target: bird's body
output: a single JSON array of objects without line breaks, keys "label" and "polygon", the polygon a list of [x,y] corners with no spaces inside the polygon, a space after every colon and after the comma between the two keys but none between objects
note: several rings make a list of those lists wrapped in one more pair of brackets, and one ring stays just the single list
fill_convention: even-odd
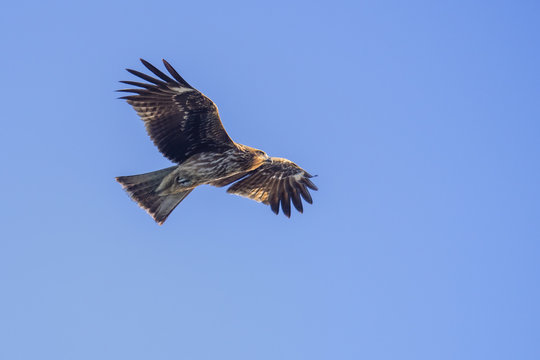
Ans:
[{"label": "bird's body", "polygon": [[200,185],[208,184],[240,174],[244,174],[261,166],[263,163],[268,162],[268,157],[253,151],[246,151],[245,146],[240,147],[234,147],[221,153],[211,152],[204,152],[193,155],[185,161],[177,166],[162,182],[157,190],[167,194],[195,188]]},{"label": "bird's body", "polygon": [[178,165],[146,174],[116,177],[128,194],[160,224],[164,222],[170,213],[195,187],[205,184],[221,187],[237,181],[228,191],[269,205],[277,215],[280,203],[284,213],[290,217],[290,201],[301,213],[303,209],[300,197],[311,204],[312,200],[307,188],[317,189],[309,179],[311,175],[290,161],[282,158],[271,158],[264,151],[233,142],[222,126],[217,108],[213,102],[182,79],[174,69],[164,60],[165,66],[174,79],[163,73],[148,62],[141,60],[143,64],[162,80],[156,79],[140,72],[128,69],[128,71],[150,83],[142,83],[127,81],[122,82],[142,88],[120,90],[137,94],[123,97],[134,108],[145,123],[146,129],[154,143],[163,154]]}]

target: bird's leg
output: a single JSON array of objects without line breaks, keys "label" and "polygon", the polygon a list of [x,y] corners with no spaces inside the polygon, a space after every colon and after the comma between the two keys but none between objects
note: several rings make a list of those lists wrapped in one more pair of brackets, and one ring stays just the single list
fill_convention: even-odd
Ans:
[{"label": "bird's leg", "polygon": [[178,184],[183,187],[189,187],[193,182],[189,179],[178,177],[176,179],[177,184]]},{"label": "bird's leg", "polygon": [[165,177],[159,186],[156,190],[160,195],[168,195],[177,193],[185,191],[193,188],[198,185],[194,178],[188,173],[179,168],[178,168],[172,172],[172,173]]}]

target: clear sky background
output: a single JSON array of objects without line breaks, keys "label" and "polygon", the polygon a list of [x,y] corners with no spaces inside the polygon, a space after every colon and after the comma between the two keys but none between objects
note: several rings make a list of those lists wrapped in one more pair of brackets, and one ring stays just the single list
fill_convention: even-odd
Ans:
[{"label": "clear sky background", "polygon": [[[241,360],[396,359],[540,359],[540,97],[540,3],[536,1],[397,1],[257,2],[137,1],[121,2],[12,2],[4,4],[0,16],[2,130],[0,140],[2,205],[0,209],[0,359],[108,360],[129,359]],[[128,198],[113,177],[152,171],[171,165],[151,143],[133,109],[117,98],[118,80],[135,80],[123,68],[141,69],[140,56],[156,64],[164,57],[192,84],[216,102],[228,133],[237,141],[292,160],[313,174],[320,189],[303,215],[275,216],[268,207],[209,186],[195,190],[160,227]]]}]

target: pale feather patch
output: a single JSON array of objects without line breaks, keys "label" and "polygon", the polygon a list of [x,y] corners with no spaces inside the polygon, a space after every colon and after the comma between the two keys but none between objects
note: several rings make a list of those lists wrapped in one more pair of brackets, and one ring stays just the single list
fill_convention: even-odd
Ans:
[{"label": "pale feather patch", "polygon": [[169,87],[169,89],[174,91],[178,94],[186,93],[187,92],[192,92],[196,90],[184,87]]}]

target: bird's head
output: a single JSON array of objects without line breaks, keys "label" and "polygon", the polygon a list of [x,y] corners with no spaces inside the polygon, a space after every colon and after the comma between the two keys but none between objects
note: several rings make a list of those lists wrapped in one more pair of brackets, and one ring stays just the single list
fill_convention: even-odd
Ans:
[{"label": "bird's head", "polygon": [[271,163],[272,161],[270,157],[263,151],[255,148],[244,145],[243,145],[238,144],[239,148],[247,155],[252,159],[252,162],[255,167],[254,168],[266,163]]},{"label": "bird's head", "polygon": [[267,163],[271,163],[272,161],[270,157],[263,151],[261,150],[255,149],[255,152],[258,157],[264,162]]}]

